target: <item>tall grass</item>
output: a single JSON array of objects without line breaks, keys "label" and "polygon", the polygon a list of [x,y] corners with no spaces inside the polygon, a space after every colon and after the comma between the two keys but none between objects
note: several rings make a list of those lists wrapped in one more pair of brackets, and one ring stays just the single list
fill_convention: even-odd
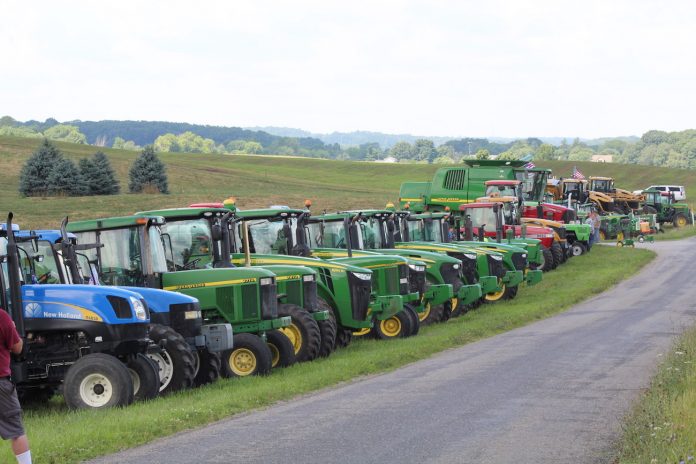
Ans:
[{"label": "tall grass", "polygon": [[[370,374],[392,370],[411,362],[427,358],[435,353],[521,326],[557,313],[612,286],[636,272],[655,256],[652,252],[642,249],[621,249],[610,247],[594,247],[591,253],[572,259],[555,271],[545,274],[542,282],[534,287],[522,288],[515,300],[485,306],[446,323],[422,328],[418,336],[391,341],[357,340],[347,348],[338,351],[328,358],[273,371],[269,377],[222,380],[212,385],[120,409],[104,411],[67,411],[61,398],[54,398],[47,406],[26,411],[26,425],[37,463],[70,463],[145,443],[154,439],[316,390]],[[0,462],[12,462],[9,448],[0,449]]]}]

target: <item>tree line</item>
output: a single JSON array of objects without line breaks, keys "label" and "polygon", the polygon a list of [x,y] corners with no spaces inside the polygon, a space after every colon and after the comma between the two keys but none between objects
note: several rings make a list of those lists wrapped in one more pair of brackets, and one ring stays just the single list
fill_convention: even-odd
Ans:
[{"label": "tree line", "polygon": [[504,143],[490,141],[484,138],[462,138],[447,141],[439,145],[427,138],[398,142],[389,148],[383,148],[378,142],[368,142],[353,146],[343,147],[337,144],[327,144],[316,138],[306,137],[275,136],[265,132],[225,127],[162,122],[128,121],[71,122],[62,124],[51,118],[42,123],[37,121],[19,122],[7,116],[0,118],[0,135],[44,138],[75,143],[87,143],[127,150],[142,150],[144,145],[151,144],[155,152],[230,154],[284,155],[364,161],[391,160],[408,163],[457,163],[468,158],[484,158],[586,161],[591,160],[593,155],[612,155],[613,162],[696,169],[696,129],[677,132],[648,131],[639,139],[614,138],[600,139],[590,142],[561,140],[560,144],[546,143],[538,138],[527,138]]}]

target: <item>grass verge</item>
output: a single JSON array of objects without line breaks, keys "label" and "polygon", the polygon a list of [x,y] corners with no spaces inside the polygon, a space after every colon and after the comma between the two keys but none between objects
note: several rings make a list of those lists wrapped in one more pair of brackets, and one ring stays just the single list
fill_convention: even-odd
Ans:
[{"label": "grass verge", "polygon": [[622,464],[643,463],[696,463],[696,326],[680,337],[660,367],[648,390],[624,422],[624,434],[618,448],[618,456],[614,462]]},{"label": "grass verge", "polygon": [[664,226],[664,233],[659,233],[655,235],[655,240],[677,240],[694,236],[696,236],[696,226],[689,225],[685,227],[680,228],[676,228],[671,226]]},{"label": "grass verge", "polygon": [[[269,377],[224,380],[208,386],[137,404],[127,408],[102,411],[67,411],[61,398],[55,398],[46,406],[25,412],[25,421],[36,462],[49,463],[71,463],[145,443],[157,438],[214,421],[366,375],[388,371],[447,349],[456,347],[515,328],[558,313],[583,300],[603,291],[636,272],[654,257],[654,252],[642,249],[621,249],[609,247],[595,247],[591,253],[572,259],[556,270],[544,275],[544,280],[536,286],[522,289],[515,300],[482,307],[444,324],[424,327],[416,337],[389,341],[359,340],[328,358],[275,371]],[[0,462],[13,462],[8,446],[0,450]]]}]

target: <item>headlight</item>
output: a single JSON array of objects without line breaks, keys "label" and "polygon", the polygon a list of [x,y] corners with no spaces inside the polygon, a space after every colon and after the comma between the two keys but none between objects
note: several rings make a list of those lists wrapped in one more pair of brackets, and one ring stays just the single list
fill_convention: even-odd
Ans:
[{"label": "headlight", "polygon": [[465,253],[464,255],[467,259],[474,260],[478,257],[476,256],[478,255],[474,254]]},{"label": "headlight", "polygon": [[303,275],[303,281],[306,282],[311,282],[315,280],[315,278],[314,274],[306,274],[308,275]]},{"label": "headlight", "polygon": [[367,273],[353,272],[352,274],[357,278],[361,280],[371,280],[372,276],[372,274],[371,273]]},{"label": "headlight", "polygon": [[456,263],[452,265],[452,268],[456,270],[460,268],[460,264],[458,263]]},{"label": "headlight", "polygon": [[527,258],[527,254],[522,254],[522,258]]},{"label": "headlight", "polygon": [[131,296],[130,299],[132,305],[135,312],[136,318],[139,320],[143,320],[143,321],[147,319],[147,314],[145,308],[143,304],[140,300],[136,298]]},{"label": "headlight", "polygon": [[502,261],[502,259],[503,259],[501,255],[491,255],[493,259],[498,261]]},{"label": "headlight", "polygon": [[264,277],[266,278],[262,278],[259,280],[259,284],[262,286],[272,285],[273,281],[273,278],[269,277]]},{"label": "headlight", "polygon": [[202,314],[200,310],[195,310],[191,311],[185,311],[184,315],[186,320],[202,318]]},{"label": "headlight", "polygon": [[412,264],[408,264],[409,268],[417,272],[424,272],[426,269],[426,267],[422,265]]}]

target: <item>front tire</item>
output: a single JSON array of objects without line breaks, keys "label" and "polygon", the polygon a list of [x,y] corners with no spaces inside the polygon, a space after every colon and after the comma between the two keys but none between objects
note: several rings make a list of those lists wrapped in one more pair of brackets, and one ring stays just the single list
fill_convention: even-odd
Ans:
[{"label": "front tire", "polygon": [[553,266],[554,261],[553,256],[551,250],[543,246],[541,247],[542,257],[542,262],[540,266],[539,266],[542,272],[548,272],[555,268]]},{"label": "front tire", "polygon": [[222,360],[222,374],[226,377],[244,377],[254,375],[265,375],[270,373],[272,365],[272,354],[270,349],[259,336],[248,333],[234,334],[234,347],[223,352],[221,356]]},{"label": "front tire", "polygon": [[148,357],[142,354],[138,353],[135,357],[128,361],[126,365],[130,373],[133,385],[134,400],[138,401],[153,399],[159,395],[160,382],[158,365]]},{"label": "front tire", "polygon": [[410,317],[402,311],[393,316],[384,320],[376,320],[372,330],[372,333],[375,338],[380,340],[393,339],[406,336],[405,334],[410,333],[412,329]]},{"label": "front tire", "polygon": [[407,334],[403,335],[407,337],[418,335],[420,326],[420,321],[417,313],[411,304],[405,304],[403,310],[406,314],[411,320],[410,325],[411,323],[411,331]]},{"label": "front tire", "polygon": [[571,246],[571,252],[572,256],[576,257],[581,255],[587,252],[587,248],[586,247],[583,243],[579,241],[575,241]]},{"label": "front tire", "polygon": [[294,304],[278,304],[278,315],[281,317],[286,316],[290,316],[292,321],[290,326],[279,329],[281,330],[291,342],[294,348],[296,358],[298,362],[310,361],[314,359],[318,356],[321,343],[321,334],[317,323],[308,311]]},{"label": "front tire", "polygon": [[688,224],[688,220],[686,216],[682,213],[678,213],[674,218],[673,223],[674,228],[679,228],[684,227]]},{"label": "front tire", "polygon": [[266,342],[272,354],[271,362],[272,368],[281,367],[287,367],[295,364],[296,360],[294,346],[285,334],[278,330],[272,330],[267,332],[266,333]]},{"label": "front tire", "polygon": [[319,298],[318,301],[318,306],[321,311],[327,310],[329,314],[329,318],[323,321],[319,321],[318,324],[321,336],[321,343],[319,349],[318,357],[328,357],[335,348],[337,332],[337,324],[333,308],[326,303],[323,299]]},{"label": "front tire", "polygon": [[206,348],[195,351],[194,356],[198,356],[198,370],[194,379],[194,386],[200,386],[215,382],[220,377],[221,365],[221,359],[219,354],[210,351]]},{"label": "front tire", "polygon": [[150,326],[149,338],[158,345],[163,340],[165,343],[164,347],[160,353],[148,354],[148,357],[158,365],[158,372],[160,380],[160,394],[164,394],[192,387],[195,376],[195,359],[190,347],[186,342],[184,338],[171,327],[156,324]]},{"label": "front tire", "polygon": [[67,371],[63,386],[63,393],[67,406],[72,409],[102,409],[117,406],[127,406],[133,402],[133,385],[130,373],[124,364],[115,357],[101,353],[97,353],[84,356],[77,360]]}]

